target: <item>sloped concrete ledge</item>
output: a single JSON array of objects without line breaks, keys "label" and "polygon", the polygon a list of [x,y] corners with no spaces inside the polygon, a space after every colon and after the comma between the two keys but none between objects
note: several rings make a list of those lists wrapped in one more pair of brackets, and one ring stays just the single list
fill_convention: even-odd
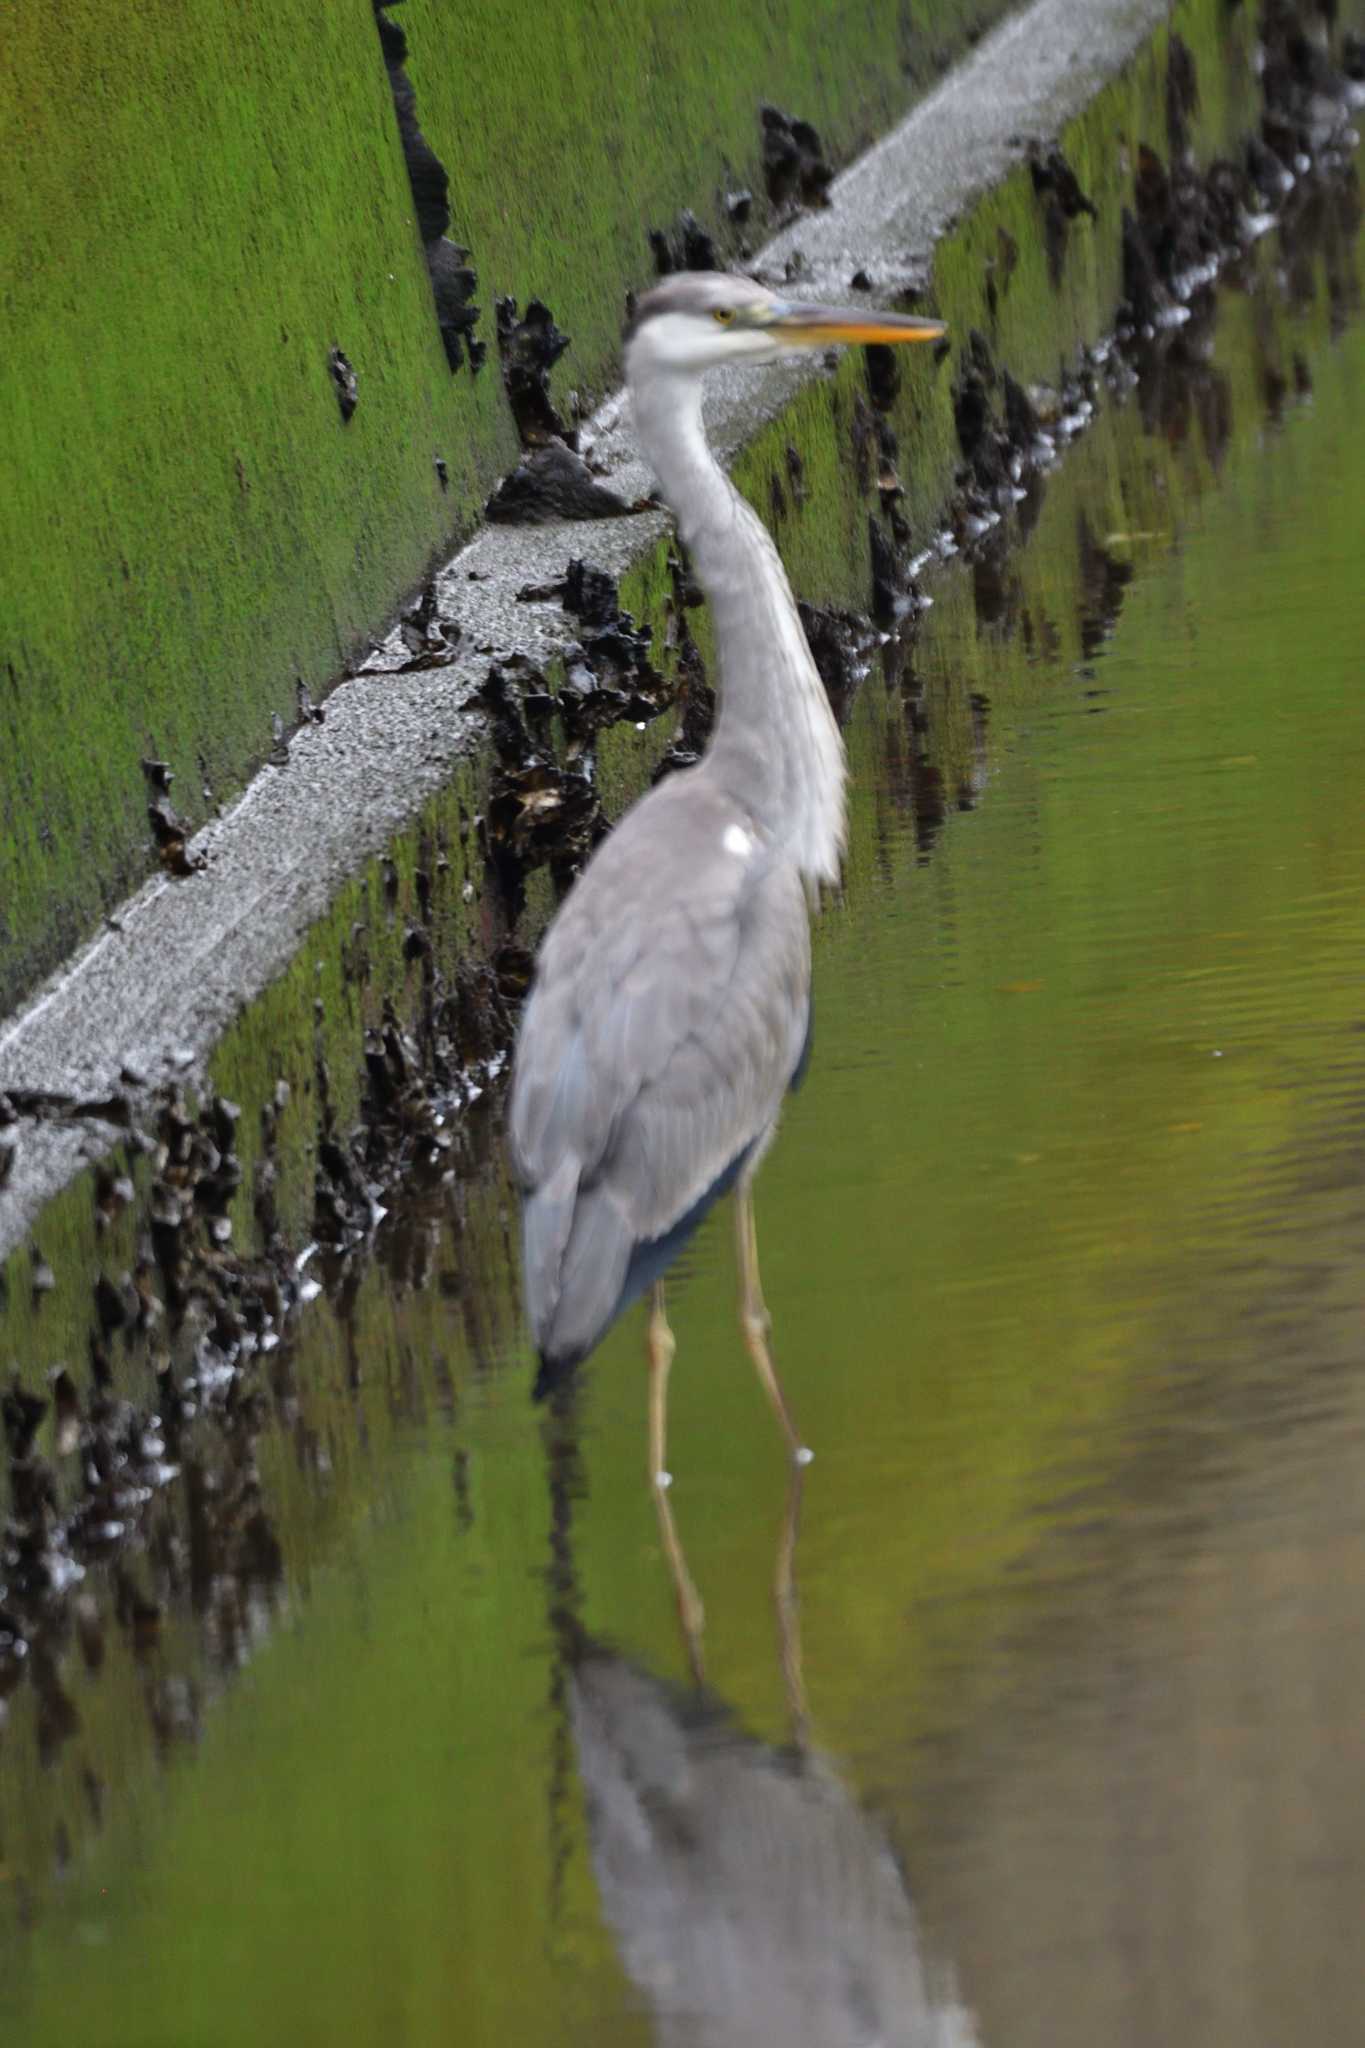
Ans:
[{"label": "sloped concrete ledge", "polygon": [[[481,743],[483,719],[469,704],[494,661],[519,654],[544,664],[577,632],[557,605],[518,602],[520,588],[561,577],[568,556],[584,554],[619,576],[656,544],[668,523],[660,512],[625,520],[531,528],[486,527],[441,573],[468,652],[445,669],[348,681],[329,698],[325,723],[304,725],[291,741],[287,766],[265,768],[230,810],[192,843],[206,865],[186,882],[157,878],[135,893],[107,928],[0,1030],[0,1090],[37,1090],[85,1100],[109,1095],[129,1069],[151,1086],[171,1075],[192,1079],[226,1025],[283,969],[342,881],[385,842]],[[865,269],[883,301],[927,280],[934,247],[949,226],[1021,162],[1028,138],[1055,135],[1120,68],[1167,14],[1161,0],[1038,0],[999,28],[896,129],[836,181],[829,211],[801,219],[761,250],[759,265],[780,275],[799,249],[803,294],[847,298],[850,276]],[[98,1123],[25,1123],[0,1200],[0,1256],[22,1239],[40,1208],[112,1134]],[[708,417],[718,446],[731,455],[781,412],[820,367],[800,364],[716,379]],[[650,489],[618,397],[602,408],[589,431],[610,483],[630,501]]]}]

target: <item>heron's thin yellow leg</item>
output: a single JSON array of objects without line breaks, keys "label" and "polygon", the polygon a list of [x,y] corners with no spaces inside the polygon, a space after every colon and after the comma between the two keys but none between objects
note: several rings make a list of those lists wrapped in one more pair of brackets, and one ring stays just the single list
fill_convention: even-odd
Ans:
[{"label": "heron's thin yellow leg", "polygon": [[771,1321],[763,1297],[760,1280],[751,1181],[741,1180],[736,1195],[736,1235],[740,1290],[740,1319],[745,1341],[762,1386],[786,1436],[793,1459],[800,1465],[809,1463],[813,1454],[802,1444],[771,1359],[767,1341]]},{"label": "heron's thin yellow leg", "polygon": [[666,1446],[666,1400],[668,1376],[676,1348],[675,1340],[667,1320],[662,1282],[656,1282],[653,1289],[647,1332],[647,1343],[650,1374],[649,1409],[649,1474],[651,1486],[667,1487],[671,1480],[665,1466]]},{"label": "heron's thin yellow leg", "polygon": [[673,1582],[687,1653],[694,1677],[699,1684],[704,1676],[702,1653],[703,1606],[690,1576],[668,1498],[671,1476],[666,1467],[666,1397],[668,1376],[676,1346],[665,1312],[663,1282],[655,1282],[648,1326],[648,1352],[650,1375],[649,1414],[649,1478],[658,1517],[661,1541]]},{"label": "heron's thin yellow leg", "polygon": [[804,1679],[798,1596],[795,1581],[794,1567],[804,1467],[793,1463],[779,1539],[774,1578],[774,1601],[777,1619],[780,1659],[794,1745],[803,1752],[808,1745],[809,1721]]}]

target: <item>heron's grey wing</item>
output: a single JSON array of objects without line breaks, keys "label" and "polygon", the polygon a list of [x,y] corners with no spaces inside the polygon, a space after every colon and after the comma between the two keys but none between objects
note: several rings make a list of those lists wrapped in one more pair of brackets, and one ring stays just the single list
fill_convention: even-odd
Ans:
[{"label": "heron's grey wing", "polygon": [[516,1054],[510,1114],[512,1158],[524,1190],[525,1286],[532,1328],[541,1352],[551,1359],[582,1355],[614,1315],[633,1248],[666,1234],[773,1121],[804,1042],[809,1000],[809,935],[804,895],[794,869],[771,861],[737,821],[735,806],[698,776],[676,777],[629,814],[586,870],[547,936]]}]

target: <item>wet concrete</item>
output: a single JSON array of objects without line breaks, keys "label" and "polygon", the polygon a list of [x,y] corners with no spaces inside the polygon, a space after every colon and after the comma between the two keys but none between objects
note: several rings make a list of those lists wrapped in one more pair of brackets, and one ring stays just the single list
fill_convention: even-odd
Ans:
[{"label": "wet concrete", "polygon": [[[572,625],[552,603],[528,605],[520,593],[561,577],[568,547],[619,577],[661,540],[661,514],[577,526],[568,545],[557,531],[491,529],[462,552],[436,582],[443,611],[459,625],[459,641],[416,671],[400,633],[364,673],[329,700],[325,722],[306,720],[238,804],[192,844],[193,875],[147,885],[75,964],[0,1034],[0,1084],[78,1099],[107,1096],[124,1067],[154,1080],[196,1073],[228,1020],[279,972],[340,883],[485,741],[473,707],[493,662],[544,665],[561,656]],[[1037,138],[1056,135],[1137,47],[1160,10],[1128,0],[1099,12],[1069,0],[1044,0],[994,34],[911,118],[831,187],[831,206],[797,221],[757,254],[760,266],[814,294],[846,296],[856,275],[883,301],[923,292],[936,262],[934,296],[950,314],[995,296],[1016,374],[1031,377],[1112,313],[1121,254],[1112,236],[1100,268],[1087,250],[1085,288],[1070,279],[1060,299],[1027,320],[1021,272],[1002,301],[995,257],[963,294],[953,276],[975,261],[975,201],[1015,167],[1038,162]],[[10,1159],[0,1202],[0,1245],[11,1245],[98,1139],[97,1128],[45,1122],[28,1127]],[[905,466],[906,514],[931,530],[959,455],[947,376],[916,396],[914,462]],[[766,374],[718,379],[709,424],[719,446],[732,453],[793,402],[819,372],[785,364]],[[628,505],[643,501],[651,490],[614,400],[579,435],[594,472]],[[1163,55],[1159,79],[1132,72],[1130,113],[1167,87]]]}]

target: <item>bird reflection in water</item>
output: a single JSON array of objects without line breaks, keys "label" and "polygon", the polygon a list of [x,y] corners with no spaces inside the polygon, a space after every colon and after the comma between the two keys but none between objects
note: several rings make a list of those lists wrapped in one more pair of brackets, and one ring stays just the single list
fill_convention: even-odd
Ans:
[{"label": "bird reflection in water", "polygon": [[628,1974],[652,2010],[662,2048],[977,2048],[979,2037],[947,1974],[931,1969],[899,1867],[883,1834],[826,1762],[809,1746],[792,1567],[802,1482],[794,1473],[777,1556],[778,1624],[793,1741],[779,1749],[745,1734],[723,1703],[704,1689],[671,1686],[594,1643],[580,1643],[571,1665],[568,1698],[579,1769],[586,1797],[593,1867],[605,1916]]}]

